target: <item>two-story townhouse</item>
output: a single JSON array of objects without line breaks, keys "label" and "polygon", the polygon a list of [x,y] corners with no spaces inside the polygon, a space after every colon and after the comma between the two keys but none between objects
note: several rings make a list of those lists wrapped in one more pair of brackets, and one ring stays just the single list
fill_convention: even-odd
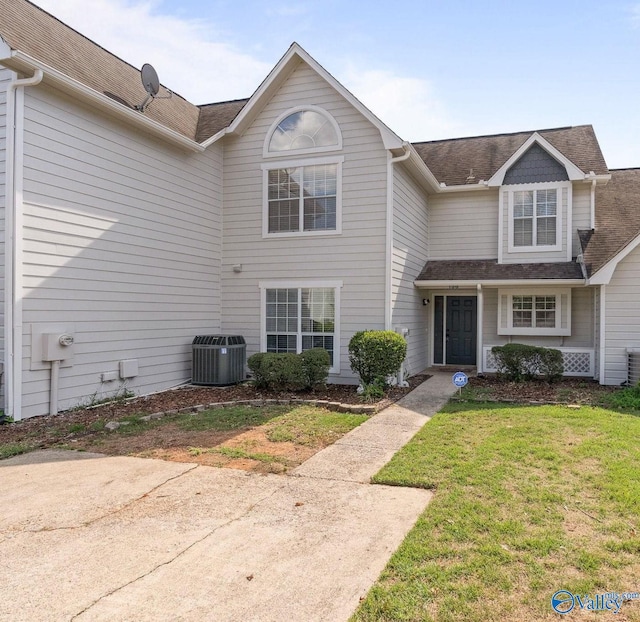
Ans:
[{"label": "two-story townhouse", "polygon": [[[640,346],[640,323],[633,311],[640,299],[636,267],[640,259],[640,170],[608,171],[591,126],[411,144],[402,140],[300,47],[294,43],[251,98],[196,107],[177,95],[148,102],[137,70],[25,0],[2,0],[0,119],[2,176],[3,311],[4,391],[7,410],[19,419],[78,404],[92,395],[109,395],[123,385],[141,394],[189,381],[192,336],[215,332],[245,335],[249,351],[297,351],[320,346],[331,352],[331,382],[356,382],[348,363],[347,343],[356,330],[385,327],[403,332],[409,345],[404,371],[412,375],[431,365],[470,365],[491,372],[490,346],[516,340],[561,348],[568,372],[616,385],[628,379],[628,349]],[[75,337],[74,354],[57,369],[45,360],[43,335],[63,330]]]}]

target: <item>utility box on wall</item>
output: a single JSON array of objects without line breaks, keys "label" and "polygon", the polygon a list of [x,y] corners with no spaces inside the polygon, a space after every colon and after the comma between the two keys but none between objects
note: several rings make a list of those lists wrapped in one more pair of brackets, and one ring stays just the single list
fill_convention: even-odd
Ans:
[{"label": "utility box on wall", "polygon": [[69,333],[46,333],[42,335],[43,343],[42,345],[43,349],[42,361],[70,361],[73,357],[73,351],[74,337]]},{"label": "utility box on wall", "polygon": [[138,376],[139,372],[139,367],[137,359],[128,359],[119,361],[119,372],[120,378],[124,380]]},{"label": "utility box on wall", "polygon": [[[30,325],[30,331],[31,335],[30,344],[30,362],[29,369],[33,371],[38,370],[50,370],[52,360],[59,360],[61,369],[74,366],[74,357],[77,353],[78,338],[76,336],[75,324],[70,322],[68,323],[34,323]],[[58,359],[45,358],[45,356],[60,356],[60,353],[54,355],[54,350],[62,346],[59,342],[59,338],[63,335],[70,335],[74,342],[65,347],[65,359],[56,358]],[[49,338],[54,341],[47,344]],[[45,354],[45,347],[49,349]],[[54,342],[58,340],[57,344]]]}]

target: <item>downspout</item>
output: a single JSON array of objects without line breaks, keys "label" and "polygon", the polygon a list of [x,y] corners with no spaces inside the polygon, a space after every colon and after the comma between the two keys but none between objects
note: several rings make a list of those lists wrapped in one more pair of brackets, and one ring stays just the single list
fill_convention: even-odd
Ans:
[{"label": "downspout", "polygon": [[600,332],[599,373],[599,385],[605,384],[606,376],[606,315],[606,285],[602,284],[600,287],[600,324],[599,328]]},{"label": "downspout", "polygon": [[32,77],[12,80],[7,87],[6,165],[5,238],[5,373],[6,407],[7,415],[18,421],[22,418],[22,243],[23,212],[22,207],[23,194],[24,118],[24,95],[20,88],[39,84],[43,78],[43,70],[35,69]]},{"label": "downspout", "polygon": [[595,178],[591,181],[590,202],[590,225],[591,230],[595,230],[595,199],[596,183],[597,183]]},{"label": "downspout", "polygon": [[484,306],[483,297],[483,291],[482,286],[479,282],[477,285],[477,350],[476,359],[477,375],[483,375],[483,304]]},{"label": "downspout", "polygon": [[[392,286],[393,272],[392,268],[393,258],[393,228],[394,206],[394,189],[393,164],[407,160],[411,154],[410,144],[407,142],[403,142],[404,154],[392,158],[389,152],[388,157],[388,167],[387,174],[388,178],[387,189],[386,251],[385,280],[385,330],[392,330]],[[398,386],[409,386],[404,378],[405,368],[405,362],[403,361],[397,375],[397,382]]]},{"label": "downspout", "polygon": [[393,158],[388,152],[387,167],[387,203],[386,226],[386,254],[385,277],[385,330],[391,330],[392,318],[392,273],[393,251],[393,222],[394,206],[393,202],[394,194],[393,171],[393,164],[407,160],[411,154],[410,142],[403,142],[404,154]]}]

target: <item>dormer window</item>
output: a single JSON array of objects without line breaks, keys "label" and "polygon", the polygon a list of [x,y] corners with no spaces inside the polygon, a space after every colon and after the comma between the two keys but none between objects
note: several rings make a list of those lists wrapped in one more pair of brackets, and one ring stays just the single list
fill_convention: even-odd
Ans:
[{"label": "dormer window", "polygon": [[557,242],[557,221],[558,191],[555,187],[546,189],[513,191],[513,246],[518,247],[547,246],[555,246]]},{"label": "dormer window", "polygon": [[521,184],[510,186],[503,186],[503,196],[500,204],[507,207],[508,219],[508,252],[521,252],[562,251],[563,220],[563,211],[567,209],[570,186],[570,182],[546,182],[548,183]]},{"label": "dormer window", "polygon": [[333,150],[338,150],[342,148],[342,141],[340,132],[336,122],[328,113],[319,107],[308,106],[302,109],[290,110],[275,122],[267,136],[267,141],[265,145],[265,157],[295,153],[312,153]]}]

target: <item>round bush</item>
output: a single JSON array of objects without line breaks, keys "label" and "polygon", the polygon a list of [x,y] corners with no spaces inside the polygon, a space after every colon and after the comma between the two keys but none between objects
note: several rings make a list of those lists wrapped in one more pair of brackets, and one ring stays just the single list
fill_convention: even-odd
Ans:
[{"label": "round bush", "polygon": [[358,332],[351,339],[349,345],[349,358],[352,370],[358,374],[363,384],[367,386],[375,382],[386,384],[386,378],[397,373],[406,355],[407,344],[404,338],[399,334],[389,330],[367,330]]}]

